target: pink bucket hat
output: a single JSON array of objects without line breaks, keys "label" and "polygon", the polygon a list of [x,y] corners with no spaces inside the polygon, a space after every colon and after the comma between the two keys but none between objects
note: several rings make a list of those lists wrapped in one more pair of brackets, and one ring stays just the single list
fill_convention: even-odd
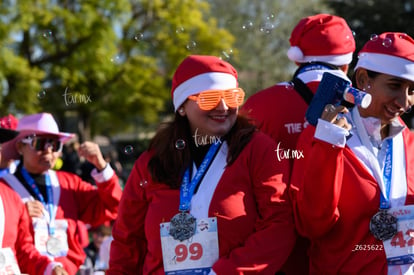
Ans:
[{"label": "pink bucket hat", "polygon": [[18,124],[16,129],[19,133],[15,138],[3,144],[2,149],[2,154],[5,158],[12,159],[17,159],[19,156],[18,151],[17,153],[16,143],[25,137],[31,135],[35,134],[48,135],[53,135],[59,137],[59,140],[64,143],[70,140],[75,135],[71,133],[60,132],[57,124],[53,116],[49,113],[39,113],[37,114],[29,115],[25,116],[19,120]]}]

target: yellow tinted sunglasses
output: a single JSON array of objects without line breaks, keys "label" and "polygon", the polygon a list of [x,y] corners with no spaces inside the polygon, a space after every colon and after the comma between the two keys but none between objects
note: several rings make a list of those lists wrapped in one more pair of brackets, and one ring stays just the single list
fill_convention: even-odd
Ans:
[{"label": "yellow tinted sunglasses", "polygon": [[232,108],[236,108],[242,105],[244,100],[245,92],[240,88],[232,88],[234,89],[222,90],[210,90],[204,91],[196,95],[192,95],[187,98],[194,101],[198,104],[198,105],[201,110],[208,111],[213,109],[217,106],[222,98],[228,107]]}]

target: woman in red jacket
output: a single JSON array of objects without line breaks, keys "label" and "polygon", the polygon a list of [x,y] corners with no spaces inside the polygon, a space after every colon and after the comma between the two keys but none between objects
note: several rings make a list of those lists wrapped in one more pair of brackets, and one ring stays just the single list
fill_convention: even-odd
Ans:
[{"label": "woman in red jacket", "polygon": [[120,204],[119,215],[114,225],[108,274],[176,274],[182,272],[200,272],[204,274],[274,274],[286,260],[295,242],[292,214],[286,191],[287,162],[277,160],[276,145],[270,138],[259,132],[244,118],[238,114],[238,108],[243,103],[244,93],[237,85],[237,72],[230,64],[214,56],[191,55],[178,66],[173,79],[172,96],[176,112],[174,120],[158,131],[151,143],[148,151],[144,152],[136,162],[125,187]]},{"label": "woman in red jacket", "polygon": [[297,229],[303,235],[311,238],[310,260],[311,274],[412,274],[414,265],[414,219],[414,133],[410,131],[399,117],[409,111],[414,103],[414,40],[405,33],[383,33],[367,42],[359,53],[359,57],[354,76],[354,86],[372,95],[371,104],[366,108],[356,107],[348,109],[342,106],[327,105],[315,128],[309,126],[301,136],[298,147],[304,150],[305,159],[295,161],[291,182]]},{"label": "woman in red jacket", "polygon": [[[0,274],[20,274],[20,272],[35,275],[39,275],[43,274],[48,275],[67,275],[68,273],[63,269],[61,264],[54,262],[46,256],[40,255],[33,245],[33,239],[30,232],[30,220],[27,211],[18,194],[5,184],[0,183]],[[19,132],[10,129],[4,128],[0,124],[0,163],[2,159],[1,152],[2,143],[11,140],[17,136]]]},{"label": "woman in red jacket", "polygon": [[122,192],[116,175],[110,166],[104,159],[97,144],[90,142],[84,142],[79,149],[79,154],[96,167],[91,173],[96,182],[97,187],[84,181],[75,174],[62,171],[56,171],[52,169],[61,153],[62,143],[71,138],[72,134],[60,132],[57,124],[52,115],[48,113],[40,113],[25,116],[20,119],[16,130],[20,132],[18,136],[4,144],[3,152],[8,158],[21,160],[14,174],[6,174],[2,180],[15,190],[25,203],[32,221],[31,229],[36,248],[40,253],[60,262],[70,275],[76,274],[86,257],[82,244],[79,237],[80,231],[78,222],[81,221],[96,226],[116,218],[118,207]]}]

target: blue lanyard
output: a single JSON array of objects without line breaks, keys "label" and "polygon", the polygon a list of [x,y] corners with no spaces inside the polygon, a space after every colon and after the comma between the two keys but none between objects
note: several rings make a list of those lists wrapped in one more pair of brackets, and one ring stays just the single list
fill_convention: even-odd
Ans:
[{"label": "blue lanyard", "polygon": [[38,200],[40,200],[44,206],[48,211],[50,216],[49,229],[49,235],[54,235],[55,229],[55,208],[53,202],[53,194],[50,177],[47,173],[45,176],[46,184],[46,190],[47,200],[46,202],[44,198],[36,184],[36,183],[33,178],[32,178],[24,167],[22,167],[21,171],[22,175],[29,186],[34,193]]},{"label": "blue lanyard", "polygon": [[333,69],[329,67],[322,64],[317,63],[315,64],[308,64],[302,67],[297,74],[299,74],[310,71],[315,70],[331,70]]},{"label": "blue lanyard", "polygon": [[210,147],[200,166],[197,171],[196,175],[194,177],[190,183],[190,170],[191,169],[187,168],[184,174],[182,182],[180,189],[180,200],[179,211],[190,211],[190,203],[195,189],[202,177],[206,172],[217,151],[220,146],[220,143],[213,143]]},{"label": "blue lanyard", "polygon": [[392,139],[389,139],[387,143],[386,150],[386,155],[384,164],[383,175],[384,187],[385,185],[385,191],[387,198],[384,197],[383,192],[380,192],[380,209],[388,209],[391,207],[390,198],[391,183],[392,177],[392,166],[393,144]]}]

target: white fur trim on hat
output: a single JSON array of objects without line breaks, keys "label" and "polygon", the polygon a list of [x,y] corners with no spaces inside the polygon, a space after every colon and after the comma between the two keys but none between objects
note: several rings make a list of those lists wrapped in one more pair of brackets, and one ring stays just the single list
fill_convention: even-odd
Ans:
[{"label": "white fur trim on hat", "polygon": [[214,89],[224,90],[233,88],[237,88],[237,80],[234,75],[226,73],[218,72],[210,72],[195,76],[189,79],[182,83],[174,90],[173,95],[173,101],[175,112],[184,103],[188,96],[197,94],[203,91]]},{"label": "white fur trim on hat", "polygon": [[360,54],[355,69],[362,68],[376,72],[392,75],[398,77],[412,81],[414,81],[414,64],[412,61],[399,57],[383,54],[365,52]]},{"label": "white fur trim on hat", "polygon": [[302,50],[300,48],[296,46],[293,46],[289,48],[287,52],[287,55],[289,59],[295,62],[299,62],[299,61],[303,60],[304,55],[303,54]]},{"label": "white fur trim on hat", "polygon": [[[295,62],[301,63],[314,62],[323,62],[331,64],[337,66],[341,66],[346,64],[350,64],[352,61],[353,55],[352,51],[351,53],[336,55],[313,56],[303,56],[303,54],[298,47],[291,47],[288,51],[288,55],[289,59]],[[299,49],[300,53],[296,50]]]}]

